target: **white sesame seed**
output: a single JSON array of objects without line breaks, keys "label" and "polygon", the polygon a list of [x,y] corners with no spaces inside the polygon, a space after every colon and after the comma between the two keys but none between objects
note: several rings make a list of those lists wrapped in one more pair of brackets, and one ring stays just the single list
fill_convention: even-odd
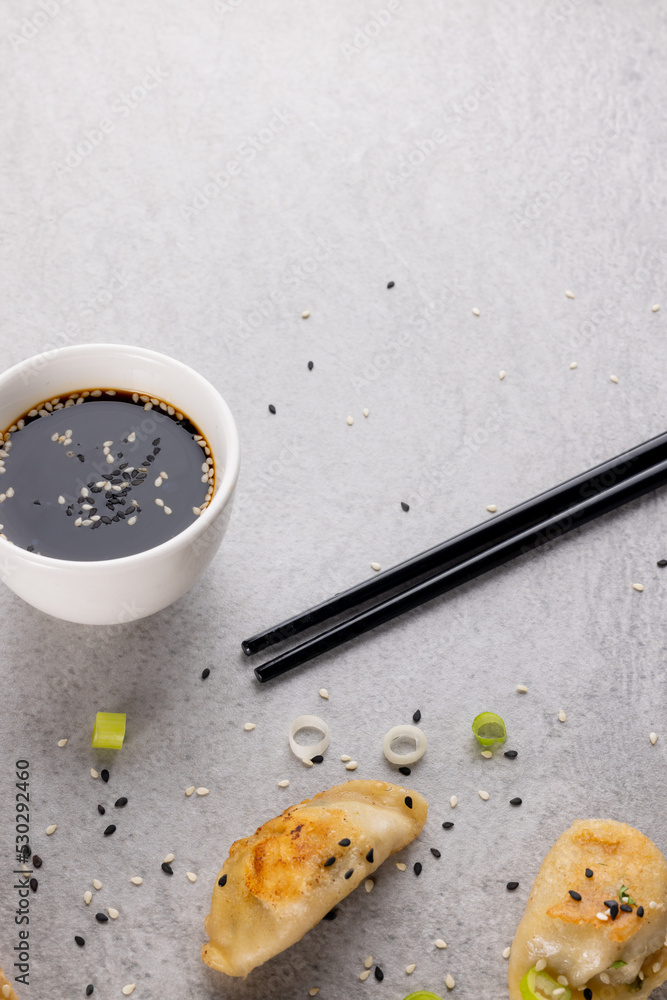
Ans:
[{"label": "white sesame seed", "polygon": [[596,916],[599,920],[604,921],[608,920],[608,917],[606,913],[602,912],[597,912]]},{"label": "white sesame seed", "polygon": [[528,688],[527,686],[522,684],[518,684],[516,688],[516,691],[523,694],[528,693]]},{"label": "white sesame seed", "polygon": [[136,988],[136,984],[126,984],[122,989],[123,995],[128,996],[132,994]]},{"label": "white sesame seed", "polygon": [[480,315],[480,311],[479,308],[475,307],[472,310],[473,315],[477,317],[481,316]]},{"label": "white sesame seed", "polygon": [[191,883],[195,883],[197,880],[197,876],[195,873],[191,872],[186,872],[186,876]]},{"label": "white sesame seed", "polygon": [[194,506],[192,509],[193,514],[197,516],[201,515],[201,508]]},{"label": "white sesame seed", "polygon": [[50,836],[51,835],[56,832],[57,828],[57,824],[52,824],[46,828],[46,835]]},{"label": "white sesame seed", "polygon": [[65,497],[61,495],[59,495],[58,498],[58,504],[63,505],[66,503]]},{"label": "white sesame seed", "polygon": [[347,423],[350,427],[351,426],[354,424],[354,419],[352,415],[348,415],[347,419]]},{"label": "white sesame seed", "polygon": [[574,370],[578,367],[578,363],[576,361],[572,361],[569,366],[570,370]]},{"label": "white sesame seed", "polygon": [[501,370],[499,373],[499,380],[504,380],[506,376],[506,374],[505,370]]},{"label": "white sesame seed", "polygon": [[82,526],[87,527],[89,527],[93,522],[89,519],[84,519],[82,522]]},{"label": "white sesame seed", "polygon": [[115,460],[113,456],[109,454],[106,457],[106,462],[109,464],[113,464]]},{"label": "white sesame seed", "polygon": [[170,852],[165,856],[163,864],[164,863],[170,864],[175,860],[175,856],[174,854]]},{"label": "white sesame seed", "polygon": [[360,975],[359,977],[361,981],[365,981],[370,975],[370,970],[364,970]]},{"label": "white sesame seed", "polygon": [[373,963],[373,957],[374,956],[370,955],[365,959],[364,963],[364,967],[368,969],[372,967]]},{"label": "white sesame seed", "polygon": [[493,504],[491,504],[486,506],[486,510],[491,513],[493,513],[497,512],[497,505]]},{"label": "white sesame seed", "polygon": [[480,798],[485,801],[489,799],[489,793],[485,791],[479,789],[478,793]]},{"label": "white sesame seed", "polygon": [[639,592],[643,592],[644,588],[643,584],[639,583],[633,583],[632,586],[635,591]]},{"label": "white sesame seed", "polygon": [[330,699],[329,698],[329,694],[327,690],[328,689],[322,688],[318,692],[320,697],[326,700]]},{"label": "white sesame seed", "polygon": [[168,474],[165,472],[163,471],[159,473],[160,477],[164,480],[168,480]]},{"label": "white sesame seed", "polygon": [[368,417],[370,412],[368,408],[364,408],[363,412],[363,416],[366,418]]},{"label": "white sesame seed", "polygon": [[2,493],[1,495],[0,493],[0,503],[3,503],[6,499],[6,494]]},{"label": "white sesame seed", "polygon": [[376,562],[371,562],[370,566],[376,572],[381,570],[381,564],[380,564]]},{"label": "white sesame seed", "polygon": [[570,290],[566,290],[565,293],[566,297],[568,297],[570,299],[574,299],[574,293]]},{"label": "white sesame seed", "polygon": [[448,989],[448,990],[452,990],[455,986],[455,981],[451,974],[447,974],[445,978],[445,983]]},{"label": "white sesame seed", "polygon": [[493,757],[493,753],[488,750],[484,750],[480,752],[482,756],[488,759],[490,759]]},{"label": "white sesame seed", "polygon": [[[551,996],[555,998],[562,996],[565,992],[565,988],[560,987],[553,990]],[[600,975],[601,982],[610,982],[609,977],[606,977],[606,981],[603,977],[605,975],[604,973]]]},{"label": "white sesame seed", "polygon": [[160,498],[155,498],[155,504],[159,506],[164,506],[164,500]]},{"label": "white sesame seed", "polygon": [[209,794],[209,789],[204,787],[198,787],[196,790],[196,794],[199,796],[205,796]]},{"label": "white sesame seed", "polygon": [[439,938],[434,941],[435,947],[442,950],[447,948],[447,944],[446,943],[443,939]]},{"label": "white sesame seed", "polygon": [[656,313],[657,312],[660,310],[660,304],[656,303],[650,308],[652,308],[652,312]]},{"label": "white sesame seed", "polygon": [[563,723],[567,720],[567,716],[564,710],[561,709],[558,714],[558,719]]},{"label": "white sesame seed", "polygon": [[535,965],[535,970],[538,972],[543,971],[546,967],[547,964],[546,959],[540,959]]},{"label": "white sesame seed", "polygon": [[654,732],[651,732],[649,736],[650,741],[652,745],[656,744],[658,739],[658,735]]},{"label": "white sesame seed", "polygon": [[396,864],[397,869],[401,871],[405,871],[407,867],[406,863],[398,862]]},{"label": "white sesame seed", "polygon": [[6,494],[7,498],[12,498],[15,494],[14,487],[9,487],[11,488],[7,489]]},{"label": "white sesame seed", "polygon": [[90,774],[92,778],[97,779],[99,776],[99,774],[95,769],[91,768],[90,770]]},{"label": "white sesame seed", "polygon": [[405,969],[406,974],[410,975],[415,971],[416,967],[416,963],[412,963],[408,965],[407,965]]},{"label": "white sesame seed", "polygon": [[311,996],[315,996],[320,992],[320,988],[316,987],[309,989],[309,995]]},{"label": "white sesame seed", "polygon": [[652,909],[656,909],[659,907],[658,906],[657,902],[653,901],[653,900],[649,902],[649,908]]},{"label": "white sesame seed", "polygon": [[352,771],[357,769],[358,765],[356,761],[351,761],[345,764],[345,766],[347,771]]},{"label": "white sesame seed", "polygon": [[449,803],[452,808],[455,808],[458,802],[457,796],[453,795],[449,798]]},{"label": "white sesame seed", "polygon": [[153,485],[157,488],[161,486],[162,484],[162,479],[159,475],[155,480]]},{"label": "white sesame seed", "polygon": [[[611,981],[609,975],[603,972],[598,975],[601,981],[604,985],[609,985]],[[555,996],[557,991],[553,990],[552,996]],[[564,993],[564,988],[561,992]]]},{"label": "white sesame seed", "polygon": [[244,724],[244,730],[247,731],[251,731],[255,729],[256,728],[256,724],[254,723],[248,722]]},{"label": "white sesame seed", "polygon": [[91,504],[82,504],[81,507],[84,510],[91,510],[93,509],[93,505]]},{"label": "white sesame seed", "polygon": [[195,786],[188,786],[185,790],[185,795],[186,797],[190,797],[195,791]]},{"label": "white sesame seed", "polygon": [[164,508],[164,513],[167,515],[171,515],[172,513],[172,508],[169,507],[165,505]]},{"label": "white sesame seed", "polygon": [[611,381],[616,384],[619,382],[618,377],[615,375],[611,375],[610,378]]},{"label": "white sesame seed", "polygon": [[143,882],[143,878],[139,876],[135,876],[130,878],[130,882],[135,885],[140,886]]},{"label": "white sesame seed", "polygon": [[128,519],[126,523],[131,526],[137,523],[137,515],[134,515]]},{"label": "white sesame seed", "polygon": [[102,885],[101,881],[97,879],[93,879],[92,883],[94,887],[98,891],[102,889]]},{"label": "white sesame seed", "polygon": [[86,890],[83,897],[86,905],[89,905],[92,900],[92,892],[89,891],[91,890]]},{"label": "white sesame seed", "polygon": [[505,959],[509,959],[511,952],[511,948],[509,945],[508,947],[504,949],[502,953],[502,957]]},{"label": "white sesame seed", "polygon": [[109,914],[110,919],[114,920],[118,918],[119,914],[119,911],[112,907],[108,907],[107,910],[108,916]]},{"label": "white sesame seed", "polygon": [[343,754],[340,758],[342,762],[347,762],[351,760],[351,757],[348,755]]},{"label": "white sesame seed", "polygon": [[282,779],[277,782],[278,786],[278,787],[285,788],[289,786],[289,780],[287,779]]},{"label": "white sesame seed", "polygon": [[314,766],[312,760],[305,758],[301,758],[301,762],[305,767],[309,768]]},{"label": "white sesame seed", "polygon": [[78,527],[82,525],[83,519],[82,517],[77,517],[74,523],[74,525]]},{"label": "white sesame seed", "polygon": [[208,473],[208,471],[209,471],[207,462],[204,462],[201,467],[201,471],[204,472]]},{"label": "white sesame seed", "polygon": [[208,482],[208,476],[205,474],[201,476],[201,482],[206,483]]},{"label": "white sesame seed", "polygon": [[59,746],[57,747],[63,747],[67,745],[68,739],[66,738],[58,741],[57,745]]},{"label": "white sesame seed", "polygon": [[[134,431],[129,434],[127,439],[129,443],[133,443],[136,439],[136,431],[135,433]],[[137,403],[138,399],[134,401]]]},{"label": "white sesame seed", "polygon": [[653,973],[656,973],[660,971],[661,967],[661,963],[660,962],[657,962],[653,963],[652,968]]},{"label": "white sesame seed", "polygon": [[644,981],[645,977],[645,975],[643,971],[641,969],[638,974],[638,978],[642,981]]},{"label": "white sesame seed", "polygon": [[375,884],[373,880],[369,878],[365,880],[364,885],[365,889],[367,893],[371,892]]}]

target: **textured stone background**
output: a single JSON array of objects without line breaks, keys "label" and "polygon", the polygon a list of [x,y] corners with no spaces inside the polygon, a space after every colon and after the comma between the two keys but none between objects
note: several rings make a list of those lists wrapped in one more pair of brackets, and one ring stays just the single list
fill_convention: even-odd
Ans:
[{"label": "textured stone background", "polygon": [[[298,998],[319,985],[322,1000],[375,995],[398,1000],[417,987],[443,992],[448,971],[462,1000],[506,996],[504,948],[510,942],[541,859],[560,831],[578,816],[611,816],[637,825],[667,851],[665,621],[667,496],[653,495],[571,536],[548,552],[505,568],[271,686],[259,688],[238,646],[244,636],[367,576],[372,559],[388,566],[483,519],[488,502],[504,509],[666,428],[665,192],[667,11],[663,3],[583,0],[366,3],[285,0],[58,2],[5,0],[0,17],[7,108],[0,122],[4,183],[1,350],[3,367],[59,344],[104,341],[135,343],[167,352],[207,374],[237,414],[244,450],[237,504],[222,552],[200,586],[167,613],[112,628],[80,627],[46,618],[3,589],[0,598],[0,965],[13,961],[13,761],[30,759],[33,843],[45,860],[31,908],[32,984],[19,998],[76,1000],[91,981],[100,1000],[110,1000],[135,981],[137,1000]],[[214,975],[198,959],[213,880],[231,842],[293,802],[347,777],[338,756],[353,754],[360,778],[393,776],[381,753],[382,734],[421,707],[430,749],[410,779],[432,804],[427,829],[404,854],[407,873],[385,864],[372,894],[356,893],[302,942],[241,982]],[[290,753],[285,732],[292,717],[316,711],[328,720],[333,740],[324,765],[306,771]],[[487,707],[503,714],[518,760],[482,760],[471,739],[470,719]],[[90,732],[98,709],[128,712],[127,746],[115,756],[90,751]],[[123,794],[131,799],[109,840],[95,806]],[[383,966],[385,982],[357,979],[368,953]],[[81,898],[95,876],[105,885],[87,910]],[[117,906],[121,919],[99,927],[94,911]],[[206,799],[183,797],[191,782],[212,789]],[[159,871],[166,852],[176,853],[173,879]],[[88,775],[106,764],[112,772],[108,787]]]}]

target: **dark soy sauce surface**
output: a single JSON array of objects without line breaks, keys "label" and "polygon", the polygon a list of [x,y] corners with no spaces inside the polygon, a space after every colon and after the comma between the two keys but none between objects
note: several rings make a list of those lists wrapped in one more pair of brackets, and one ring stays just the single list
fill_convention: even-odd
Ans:
[{"label": "dark soy sauce surface", "polygon": [[[165,412],[158,405],[147,411],[144,402],[121,390],[89,390],[100,394],[87,396],[83,402],[49,412],[40,403],[21,418],[26,424],[8,435],[0,445],[5,471],[0,477],[0,530],[8,541],[20,547],[50,557],[81,561],[108,560],[131,555],[153,548],[180,533],[200,516],[192,508],[202,509],[211,498],[214,481],[213,465],[205,472],[207,443],[185,415]],[[80,392],[61,397],[61,402],[82,397]]]}]

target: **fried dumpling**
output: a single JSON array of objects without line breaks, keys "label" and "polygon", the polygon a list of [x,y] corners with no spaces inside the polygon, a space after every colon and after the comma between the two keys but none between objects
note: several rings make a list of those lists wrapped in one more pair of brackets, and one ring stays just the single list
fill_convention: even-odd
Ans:
[{"label": "fried dumpling", "polygon": [[205,924],[210,941],[203,946],[202,959],[208,966],[232,976],[246,976],[251,970],[298,941],[390,855],[406,847],[421,831],[427,818],[427,803],[419,793],[383,781],[355,780],[334,787],[292,807],[259,828],[253,836],[235,842],[216,880],[210,913]]},{"label": "fried dumpling", "polygon": [[1,968],[0,970],[0,996],[1,1000],[17,1000],[17,997],[8,979],[4,975]]},{"label": "fried dumpling", "polygon": [[512,945],[508,977],[511,1000],[590,998],[597,1000],[642,1000],[667,979],[667,861],[651,839],[626,824],[610,820],[578,820],[562,834],[546,856],[535,881]]}]

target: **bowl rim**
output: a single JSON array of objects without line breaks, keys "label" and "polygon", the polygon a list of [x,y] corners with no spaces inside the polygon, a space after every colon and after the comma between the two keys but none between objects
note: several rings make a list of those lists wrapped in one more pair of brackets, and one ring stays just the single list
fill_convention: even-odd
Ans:
[{"label": "bowl rim", "polygon": [[212,396],[221,416],[228,448],[228,454],[222,479],[209,505],[193,523],[165,542],[132,555],[104,560],[71,560],[42,555],[8,544],[9,552],[5,551],[6,555],[13,555],[29,563],[66,570],[75,568],[80,572],[98,572],[104,567],[129,567],[147,559],[169,554],[187,545],[202,535],[217,518],[231,498],[238,478],[240,466],[240,442],[236,423],[229,406],[213,384],[188,365],[169,356],[153,350],[128,344],[102,343],[72,345],[47,351],[19,362],[0,374],[0,390],[21,375],[25,370],[34,367],[35,362],[46,357],[47,365],[57,357],[72,355],[94,356],[109,351],[121,356],[128,351],[147,360],[159,360],[199,383],[203,390]]}]

